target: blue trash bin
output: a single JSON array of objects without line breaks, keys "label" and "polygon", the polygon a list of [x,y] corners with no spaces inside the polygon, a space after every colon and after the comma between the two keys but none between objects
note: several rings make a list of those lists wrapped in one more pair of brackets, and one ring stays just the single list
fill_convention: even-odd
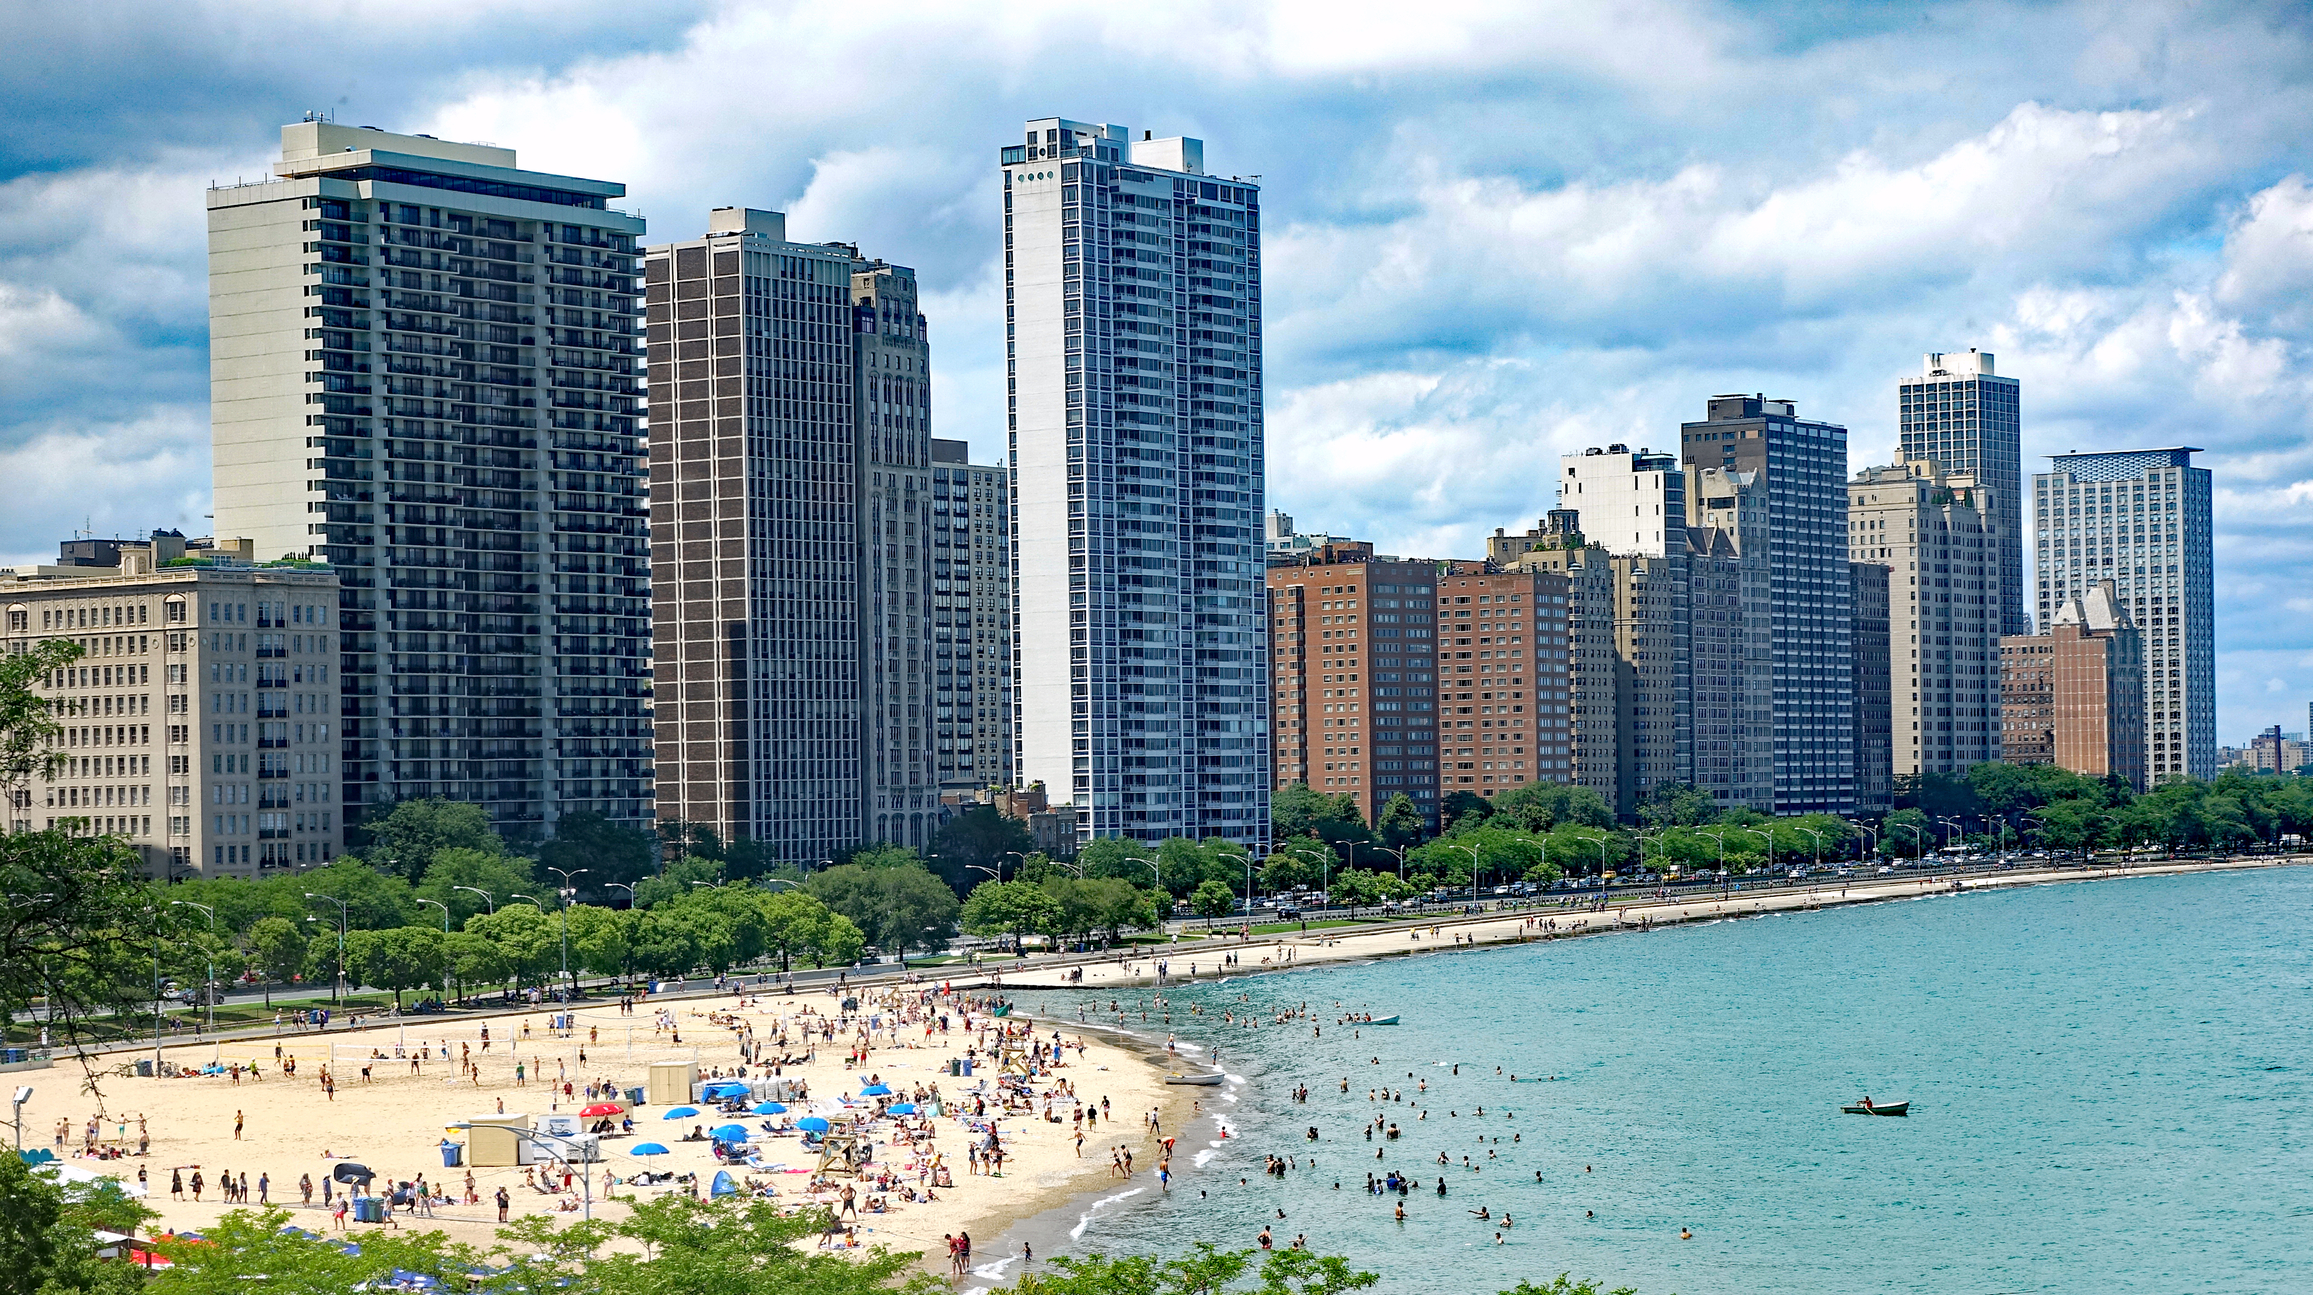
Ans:
[{"label": "blue trash bin", "polygon": [[369,1196],[356,1196],[352,1203],[352,1211],[355,1222],[376,1223],[384,1222],[381,1198]]},{"label": "blue trash bin", "polygon": [[456,1168],[462,1165],[463,1144],[447,1141],[441,1144],[442,1161],[445,1168]]}]

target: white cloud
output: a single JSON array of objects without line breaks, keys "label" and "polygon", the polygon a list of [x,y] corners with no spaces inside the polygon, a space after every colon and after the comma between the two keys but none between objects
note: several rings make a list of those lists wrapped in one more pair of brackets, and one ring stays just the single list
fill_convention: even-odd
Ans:
[{"label": "white cloud", "polygon": [[136,537],[159,527],[176,527],[190,534],[209,534],[209,431],[205,409],[155,407],[130,422],[47,428],[0,450],[0,482],[7,482],[9,523],[0,552],[0,566],[55,561],[55,543],[76,533]]}]

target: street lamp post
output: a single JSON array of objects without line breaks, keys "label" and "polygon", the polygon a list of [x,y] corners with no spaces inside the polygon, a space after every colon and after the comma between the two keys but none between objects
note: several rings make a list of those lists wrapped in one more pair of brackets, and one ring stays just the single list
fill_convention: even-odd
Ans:
[{"label": "street lamp post", "polygon": [[1767,858],[1768,871],[1771,877],[1774,871],[1773,840],[1772,831],[1761,831],[1757,829],[1739,826],[1737,830],[1760,836],[1767,842]]},{"label": "street lamp post", "polygon": [[[202,993],[206,1008],[207,1028],[213,1035],[215,1031],[214,1014],[215,983],[213,954],[209,948],[205,947],[206,977]],[[207,917],[213,944],[215,934],[215,910],[210,906],[191,901],[171,901],[169,906],[186,906],[200,909]]]},{"label": "street lamp post", "polygon": [[627,891],[629,898],[629,909],[634,907],[635,888],[632,884],[609,882],[602,884],[607,888],[617,888]]},{"label": "street lamp post", "polygon": [[1444,842],[1451,847],[1466,851],[1472,856],[1472,901],[1474,910],[1478,903],[1479,847],[1467,846],[1452,842]]},{"label": "street lamp post", "polygon": [[[495,906],[494,895],[490,892],[477,887],[458,885],[453,885],[452,890],[474,893],[483,897],[486,905],[486,913],[493,915]],[[629,887],[631,903],[632,888]]]},{"label": "street lamp post", "polygon": [[1607,848],[1608,834],[1602,833],[1595,837],[1580,833],[1575,833],[1582,839],[1591,841],[1600,850],[1599,882],[1599,903],[1602,910],[1607,902],[1606,870],[1607,864]]},{"label": "street lamp post", "polygon": [[566,984],[566,1003],[575,998],[575,983],[571,981],[568,959],[568,908],[575,898],[576,890],[573,880],[577,875],[585,875],[590,869],[564,870],[550,867],[546,869],[562,878],[562,886],[557,890],[561,916],[561,944],[562,978]]},{"label": "street lamp post", "polygon": [[[349,917],[349,907],[347,902],[333,897],[308,892],[303,896],[309,900],[318,900],[332,903],[339,907],[341,917],[338,935],[338,961],[336,983],[333,987],[333,1003],[342,1004],[345,978],[345,955],[346,933]],[[308,921],[314,920],[309,916]]]},{"label": "street lamp post", "polygon": [[1696,828],[1697,833],[1712,836],[1718,845],[1718,861],[1722,884],[1722,900],[1731,897],[1731,881],[1726,869],[1725,846],[1725,829]]},{"label": "street lamp post", "polygon": [[1814,869],[1819,871],[1821,864],[1821,853],[1823,841],[1821,833],[1814,829],[1800,827],[1796,829],[1810,836],[1815,841]]}]

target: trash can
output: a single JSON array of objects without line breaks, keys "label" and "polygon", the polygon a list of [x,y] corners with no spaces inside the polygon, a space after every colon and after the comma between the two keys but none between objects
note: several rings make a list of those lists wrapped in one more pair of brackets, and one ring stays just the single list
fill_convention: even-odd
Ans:
[{"label": "trash can", "polygon": [[641,1087],[633,1087],[625,1090],[627,1101],[632,1106],[640,1106],[646,1103],[646,1090]]},{"label": "trash can", "polygon": [[0,1063],[11,1064],[23,1063],[27,1058],[25,1050],[21,1048],[8,1048],[0,1051]]},{"label": "trash can", "polygon": [[461,1168],[464,1144],[446,1141],[441,1144],[442,1161],[445,1168]]},{"label": "trash can", "polygon": [[149,1059],[141,1059],[136,1062],[136,1076],[141,1077],[153,1077],[153,1062]]},{"label": "trash can", "polygon": [[380,1223],[384,1221],[381,1198],[370,1196],[356,1196],[352,1202],[352,1213],[355,1222]]}]

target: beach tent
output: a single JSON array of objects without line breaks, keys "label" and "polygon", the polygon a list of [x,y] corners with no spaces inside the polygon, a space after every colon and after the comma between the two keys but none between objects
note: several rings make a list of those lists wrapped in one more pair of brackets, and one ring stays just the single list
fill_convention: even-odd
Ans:
[{"label": "beach tent", "polygon": [[749,1133],[744,1126],[733,1123],[720,1126],[711,1131],[710,1136],[715,1140],[735,1143],[748,1141]]},{"label": "beach tent", "polygon": [[806,1116],[796,1122],[798,1128],[804,1131],[823,1133],[827,1132],[831,1128],[829,1121],[817,1116]]},{"label": "beach tent", "polygon": [[339,1163],[332,1168],[330,1176],[334,1181],[345,1184],[362,1184],[370,1182],[375,1176],[367,1166],[354,1162],[347,1161]]},{"label": "beach tent", "polygon": [[57,1160],[57,1156],[54,1152],[46,1148],[37,1148],[30,1150],[19,1151],[19,1156],[27,1165],[36,1166]]},{"label": "beach tent", "polygon": [[668,1121],[699,1116],[699,1112],[695,1107],[685,1106],[677,1106],[666,1111],[662,1116],[662,1121]]},{"label": "beach tent", "polygon": [[728,1171],[718,1171],[712,1181],[710,1191],[711,1197],[717,1198],[739,1194],[739,1188]]},{"label": "beach tent", "polygon": [[130,1180],[125,1180],[65,1161],[51,1160],[35,1170],[64,1183],[115,1190],[129,1197],[140,1198],[147,1196],[147,1189]]},{"label": "beach tent", "polygon": [[661,1144],[654,1142],[646,1142],[637,1145],[630,1149],[629,1154],[644,1157],[665,1155],[669,1153],[668,1148]]},{"label": "beach tent", "polygon": [[754,1114],[771,1115],[785,1113],[787,1108],[784,1104],[774,1101],[767,1101],[758,1104],[754,1109]]}]

